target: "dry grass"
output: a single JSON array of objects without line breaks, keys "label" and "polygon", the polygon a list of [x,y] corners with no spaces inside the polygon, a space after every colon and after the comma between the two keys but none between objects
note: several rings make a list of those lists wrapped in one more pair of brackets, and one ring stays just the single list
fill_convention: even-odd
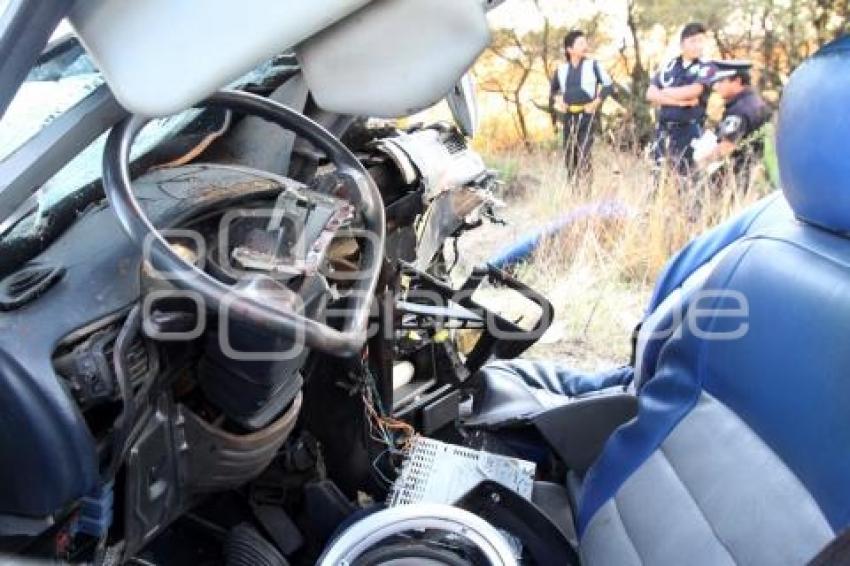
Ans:
[{"label": "dry grass", "polygon": [[552,149],[498,151],[487,155],[491,166],[501,171],[506,181],[506,208],[503,212],[511,224],[506,227],[490,226],[471,233],[461,240],[461,253],[466,265],[483,261],[524,234],[537,230],[570,212],[600,202],[616,203],[616,209],[623,212],[615,217],[588,216],[550,238],[545,239],[531,260],[517,269],[519,277],[545,294],[556,307],[556,319],[550,331],[527,356],[560,358],[589,371],[627,362],[630,351],[630,335],[641,317],[656,278],[667,259],[693,237],[726,218],[761,196],[760,191],[743,192],[730,185],[719,190],[705,186],[680,189],[672,179],[655,182],[648,160],[599,144],[594,153],[594,172],[591,178],[570,180],[565,172],[561,154]]}]

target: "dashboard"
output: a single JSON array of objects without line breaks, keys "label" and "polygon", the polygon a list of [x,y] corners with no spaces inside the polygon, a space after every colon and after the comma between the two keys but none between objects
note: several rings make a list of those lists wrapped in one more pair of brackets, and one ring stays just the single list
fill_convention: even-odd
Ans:
[{"label": "dashboard", "polygon": [[[131,308],[138,302],[143,284],[142,253],[122,231],[111,209],[103,202],[90,208],[48,249],[1,282],[5,302],[0,308],[0,404],[5,408],[0,416],[0,473],[0,517],[22,534],[40,527],[29,523],[43,519],[94,489],[101,472],[100,440],[92,431],[84,411],[98,394],[110,394],[85,385],[96,386],[98,372],[110,371],[108,365],[116,335]],[[214,165],[192,165],[149,172],[134,182],[134,190],[152,222],[160,228],[177,227],[200,214],[258,200],[273,201],[283,188],[297,183],[237,167]],[[131,379],[139,379],[157,364],[157,351],[142,337],[130,345]]]}]

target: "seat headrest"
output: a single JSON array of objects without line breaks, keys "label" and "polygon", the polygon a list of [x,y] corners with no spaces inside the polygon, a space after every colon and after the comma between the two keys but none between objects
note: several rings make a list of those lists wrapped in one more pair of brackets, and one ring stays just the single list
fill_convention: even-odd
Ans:
[{"label": "seat headrest", "polygon": [[846,35],[824,47],[800,66],[791,76],[782,96],[779,114],[776,143],[783,191],[790,205],[800,220],[837,232],[850,233],[850,35]]}]

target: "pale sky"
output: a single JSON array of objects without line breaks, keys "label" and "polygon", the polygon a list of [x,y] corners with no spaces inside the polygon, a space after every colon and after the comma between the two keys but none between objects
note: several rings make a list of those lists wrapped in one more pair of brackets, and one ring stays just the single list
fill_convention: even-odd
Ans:
[{"label": "pale sky", "polygon": [[[617,29],[611,30],[611,34],[616,36],[626,32],[625,23],[625,0],[573,0],[568,2],[564,0],[540,0],[539,5],[553,24],[566,26],[586,20],[601,12],[609,16],[612,24]],[[543,21],[539,11],[532,0],[507,0],[501,5],[490,13],[490,22],[497,27],[514,28],[520,33],[542,28]]]},{"label": "pale sky", "polygon": [[[505,28],[514,28],[519,34],[541,29],[543,24],[542,10],[554,25],[569,27],[590,19],[595,15],[601,13],[605,16],[604,30],[608,40],[590,38],[594,56],[602,60],[616,57],[618,49],[623,42],[631,43],[631,36],[626,23],[626,0],[539,0],[540,10],[532,0],[505,0],[503,4],[491,11],[489,15],[491,26]],[[656,64],[660,61],[676,55],[679,46],[674,35],[668,35],[660,25],[644,36],[644,55],[648,57],[651,64]]]},{"label": "pale sky", "polygon": [[626,23],[625,0],[572,0],[568,2],[564,0],[539,0],[540,10],[532,0],[507,0],[489,14],[491,25],[495,27],[514,28],[519,34],[541,29],[543,25],[541,10],[547,15],[553,25],[568,27],[578,25],[600,13],[605,16],[604,27],[606,35],[611,38],[611,42],[607,43],[591,41],[595,56],[603,58],[614,56],[623,39],[630,37]]}]

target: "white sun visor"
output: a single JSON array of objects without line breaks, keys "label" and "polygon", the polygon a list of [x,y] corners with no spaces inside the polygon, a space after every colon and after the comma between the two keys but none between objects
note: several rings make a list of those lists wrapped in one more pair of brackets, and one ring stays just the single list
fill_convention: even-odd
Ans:
[{"label": "white sun visor", "polygon": [[480,0],[377,0],[364,8],[304,42],[296,50],[307,82],[317,103],[323,108],[338,113],[387,118],[406,116],[430,106],[445,97],[491,41],[486,14],[489,4]]},{"label": "white sun visor", "polygon": [[96,62],[119,102],[131,112],[151,117],[170,115],[188,108],[242,75],[263,61],[296,45],[367,4],[369,0],[190,0],[77,0],[69,19],[81,41]]}]

